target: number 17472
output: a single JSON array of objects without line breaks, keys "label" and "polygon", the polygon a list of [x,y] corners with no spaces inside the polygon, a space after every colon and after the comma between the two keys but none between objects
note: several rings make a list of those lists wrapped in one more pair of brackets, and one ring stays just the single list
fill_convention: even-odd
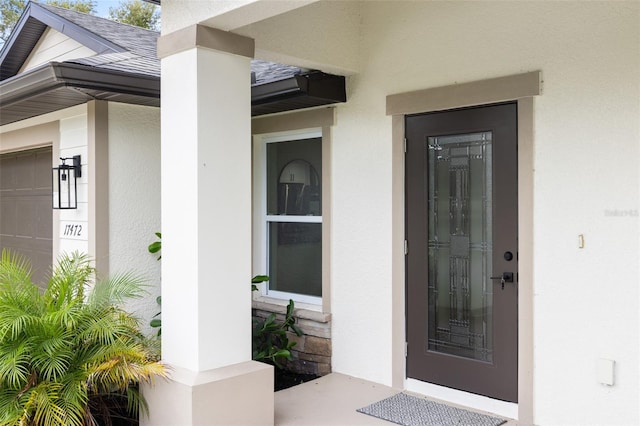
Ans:
[{"label": "number 17472", "polygon": [[69,224],[65,226],[63,234],[65,236],[73,236],[78,237],[76,236],[81,236],[82,229],[82,225],[76,224],[77,225]]}]

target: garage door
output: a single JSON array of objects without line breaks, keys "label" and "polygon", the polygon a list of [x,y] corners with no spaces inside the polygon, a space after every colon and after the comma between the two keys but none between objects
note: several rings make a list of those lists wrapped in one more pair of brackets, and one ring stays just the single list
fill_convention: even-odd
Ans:
[{"label": "garage door", "polygon": [[7,154],[0,156],[0,249],[6,249],[22,254],[30,260],[32,265],[34,282],[44,283],[49,272],[52,259],[52,214],[51,181],[52,153],[50,148],[39,149]]}]

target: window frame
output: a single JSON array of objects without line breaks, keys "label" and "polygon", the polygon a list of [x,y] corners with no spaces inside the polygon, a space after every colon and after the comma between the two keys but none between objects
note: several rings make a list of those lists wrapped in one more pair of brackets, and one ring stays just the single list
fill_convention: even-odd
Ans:
[{"label": "window frame", "polygon": [[[261,274],[269,274],[268,268],[270,264],[269,254],[269,224],[278,222],[295,223],[320,223],[322,227],[322,296],[318,297],[269,289],[269,281],[260,286],[258,299],[285,302],[291,299],[299,305],[315,310],[322,309],[326,294],[326,257],[325,217],[327,210],[325,203],[326,196],[325,175],[328,171],[326,163],[325,136],[322,127],[267,133],[254,135],[253,159],[254,183],[253,205],[254,235],[254,273]],[[269,143],[288,142],[313,138],[320,138],[322,146],[322,168],[321,172],[322,192],[322,207],[320,216],[280,215],[267,215],[267,147]]]}]

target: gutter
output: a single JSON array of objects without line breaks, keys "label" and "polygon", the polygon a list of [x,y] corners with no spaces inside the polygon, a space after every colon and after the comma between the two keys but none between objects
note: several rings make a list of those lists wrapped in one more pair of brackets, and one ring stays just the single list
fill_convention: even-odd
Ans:
[{"label": "gutter", "polygon": [[32,98],[61,87],[67,87],[148,97],[160,98],[160,79],[157,77],[126,73],[119,71],[68,63],[52,62],[27,72],[10,78],[0,82],[0,104],[4,107]]},{"label": "gutter", "polygon": [[293,76],[285,79],[252,85],[251,92],[252,115],[261,115],[267,113],[280,112],[293,109],[331,104],[339,102],[346,102],[345,77],[325,73],[317,71],[307,73]]},{"label": "gutter", "polygon": [[295,76],[281,80],[252,86],[251,91],[251,98],[252,104],[261,104],[267,102],[272,102],[274,98],[289,97],[298,94],[302,95],[308,91],[308,80],[304,77],[296,74]]}]

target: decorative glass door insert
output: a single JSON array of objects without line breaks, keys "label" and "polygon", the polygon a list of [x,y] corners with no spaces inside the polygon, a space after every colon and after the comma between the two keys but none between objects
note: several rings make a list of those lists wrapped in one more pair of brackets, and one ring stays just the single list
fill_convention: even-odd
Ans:
[{"label": "decorative glass door insert", "polygon": [[492,132],[480,132],[427,138],[428,190],[428,291],[429,309],[428,350],[490,362],[492,361],[492,284],[489,280],[492,263]]}]

